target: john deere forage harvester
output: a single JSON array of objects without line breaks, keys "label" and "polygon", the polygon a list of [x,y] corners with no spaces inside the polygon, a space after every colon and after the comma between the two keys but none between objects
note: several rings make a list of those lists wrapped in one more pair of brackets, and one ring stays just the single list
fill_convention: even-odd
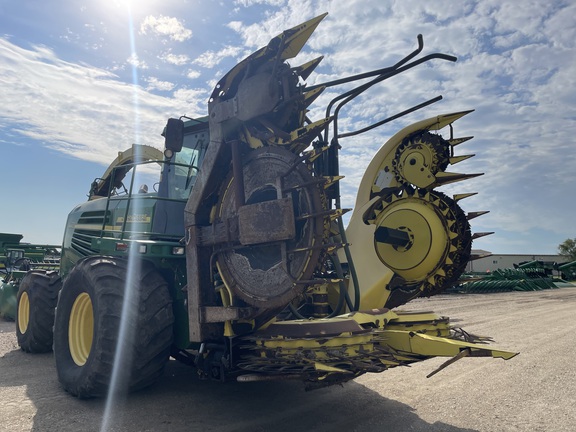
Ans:
[{"label": "john deere forage harvester", "polygon": [[[490,356],[510,359],[514,353],[492,349],[480,339],[451,327],[448,319],[429,312],[409,313],[394,309],[415,298],[440,293],[458,279],[470,257],[473,236],[467,220],[477,213],[464,213],[458,202],[470,194],[447,196],[434,188],[474,176],[449,172],[445,169],[469,156],[454,156],[454,147],[470,138],[453,138],[452,123],[470,111],[435,116],[402,129],[380,148],[364,173],[349,224],[344,229],[339,189],[339,151],[345,138],[358,134],[438,100],[434,99],[356,132],[341,133],[338,121],[343,106],[378,83],[433,59],[455,61],[455,57],[435,53],[415,60],[423,48],[420,35],[419,48],[393,66],[312,87],[304,83],[322,58],[292,68],[286,61],[297,55],[324,15],[287,30],[241,62],[219,80],[208,101],[208,117],[167,121],[165,152],[138,145],[120,154],[102,178],[93,183],[89,200],[71,211],[66,225],[59,277],[30,273],[20,287],[17,325],[19,342],[27,352],[53,348],[59,380],[67,391],[82,398],[106,394],[115,359],[126,373],[125,389],[139,389],[157,380],[170,356],[197,368],[201,376],[217,380],[247,381],[296,378],[311,388],[344,382],[368,372],[377,372],[438,356],[450,357],[449,363],[464,356]],[[325,119],[308,120],[307,109],[325,88],[362,81],[328,103]],[[157,165],[162,170],[157,184],[136,191],[135,170],[146,171]],[[55,311],[54,333],[45,331]],[[437,131],[450,126],[449,137],[443,138]]]}]

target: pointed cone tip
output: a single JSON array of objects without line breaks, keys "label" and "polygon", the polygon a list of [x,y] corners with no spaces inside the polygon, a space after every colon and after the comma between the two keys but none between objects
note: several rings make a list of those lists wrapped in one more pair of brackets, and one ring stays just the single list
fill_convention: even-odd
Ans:
[{"label": "pointed cone tip", "polygon": [[284,37],[286,38],[283,51],[279,57],[283,60],[293,58],[298,54],[304,45],[315,30],[318,25],[328,14],[327,12],[320,15],[283,32],[282,34],[276,37]]},{"label": "pointed cone tip", "polygon": [[294,68],[297,72],[300,77],[305,81],[315,69],[323,59],[324,55],[319,57],[314,59],[297,67]]},{"label": "pointed cone tip", "polygon": [[440,172],[436,174],[436,178],[435,185],[442,185],[460,181],[468,180],[469,179],[484,175],[484,173],[467,174],[447,172]]},{"label": "pointed cone tip", "polygon": [[468,155],[454,156],[449,158],[449,163],[452,165],[454,165],[458,163],[471,158],[475,156],[475,154],[472,154]]},{"label": "pointed cone tip", "polygon": [[474,212],[469,212],[466,217],[468,221],[469,220],[476,218],[485,214],[489,213],[489,211],[478,211]]},{"label": "pointed cone tip", "polygon": [[439,130],[451,124],[460,118],[474,111],[475,110],[466,110],[468,111],[463,111],[446,114],[438,116],[432,119],[436,120],[428,126],[427,129],[432,130]]},{"label": "pointed cone tip", "polygon": [[454,138],[447,140],[449,144],[453,147],[454,147],[465,142],[470,140],[474,138],[474,136],[468,136],[466,137]]},{"label": "pointed cone tip", "polygon": [[494,234],[494,232],[478,232],[473,234],[472,235],[472,240],[473,240],[490,235]]},{"label": "pointed cone tip", "polygon": [[472,261],[492,256],[492,253],[486,253],[484,254],[472,254],[470,257],[469,261]]},{"label": "pointed cone tip", "polygon": [[457,194],[453,195],[453,199],[455,202],[459,202],[459,201],[464,199],[478,194],[478,192],[471,192],[473,193],[469,193]]},{"label": "pointed cone tip", "polygon": [[320,95],[325,89],[326,88],[325,86],[321,86],[309,91],[305,91],[304,94],[304,105],[307,107],[313,103]]}]

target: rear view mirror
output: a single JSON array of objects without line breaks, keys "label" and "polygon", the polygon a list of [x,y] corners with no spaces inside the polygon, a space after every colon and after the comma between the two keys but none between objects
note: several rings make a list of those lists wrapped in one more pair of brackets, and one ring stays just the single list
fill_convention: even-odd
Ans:
[{"label": "rear view mirror", "polygon": [[183,145],[184,129],[184,122],[179,119],[169,118],[166,126],[164,131],[165,143],[165,148],[175,153],[181,151]]}]

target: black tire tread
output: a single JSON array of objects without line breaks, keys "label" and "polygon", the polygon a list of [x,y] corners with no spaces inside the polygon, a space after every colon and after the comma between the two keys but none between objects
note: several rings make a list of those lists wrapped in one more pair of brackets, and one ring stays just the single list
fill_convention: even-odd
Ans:
[{"label": "black tire tread", "polygon": [[55,309],[57,302],[59,292],[62,285],[61,279],[57,272],[37,269],[29,272],[25,275],[20,284],[17,296],[17,305],[19,305],[21,297],[26,291],[30,303],[29,320],[27,328],[25,332],[21,333],[18,323],[18,306],[16,309],[16,328],[17,340],[19,345],[23,351],[31,353],[43,353],[52,351],[53,337],[53,330],[55,315]]},{"label": "black tire tread", "polygon": [[[56,312],[55,345],[56,366],[60,380],[66,391],[81,398],[106,396],[114,365],[115,352],[120,328],[123,301],[125,296],[123,287],[128,270],[127,260],[111,257],[93,256],[80,261],[70,273],[64,285],[61,296],[74,295],[66,302],[66,309],[60,311],[62,297]],[[139,299],[132,299],[131,308],[139,314],[130,320],[129,331],[133,332],[132,341],[125,346],[127,354],[122,360],[121,369],[131,373],[119,384],[122,390],[135,391],[153,384],[162,374],[169,356],[173,335],[173,322],[172,301],[166,282],[151,263],[142,260],[140,276],[133,286],[138,287]],[[89,358],[84,366],[79,367],[71,360],[67,339],[70,308],[77,294],[72,285],[79,283],[83,286],[91,286],[94,290],[92,298],[95,324],[95,337]]]}]

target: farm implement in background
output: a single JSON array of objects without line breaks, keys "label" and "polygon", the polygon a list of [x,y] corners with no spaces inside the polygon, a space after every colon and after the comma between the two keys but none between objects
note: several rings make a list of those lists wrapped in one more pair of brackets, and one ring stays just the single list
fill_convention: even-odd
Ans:
[{"label": "farm implement in background", "polygon": [[60,258],[60,250],[61,246],[21,243],[23,236],[19,234],[0,233],[0,317],[9,320],[14,320],[16,316],[16,299],[20,282],[27,272],[33,269],[41,272],[54,271],[58,270]]},{"label": "farm implement in background", "polygon": [[514,268],[500,269],[487,273],[466,274],[462,277],[461,282],[449,290],[449,292],[470,293],[485,293],[511,291],[535,291],[560,288],[566,286],[574,286],[564,279],[572,280],[576,279],[576,262],[572,262],[560,264],[555,262],[533,261],[514,264]]}]

